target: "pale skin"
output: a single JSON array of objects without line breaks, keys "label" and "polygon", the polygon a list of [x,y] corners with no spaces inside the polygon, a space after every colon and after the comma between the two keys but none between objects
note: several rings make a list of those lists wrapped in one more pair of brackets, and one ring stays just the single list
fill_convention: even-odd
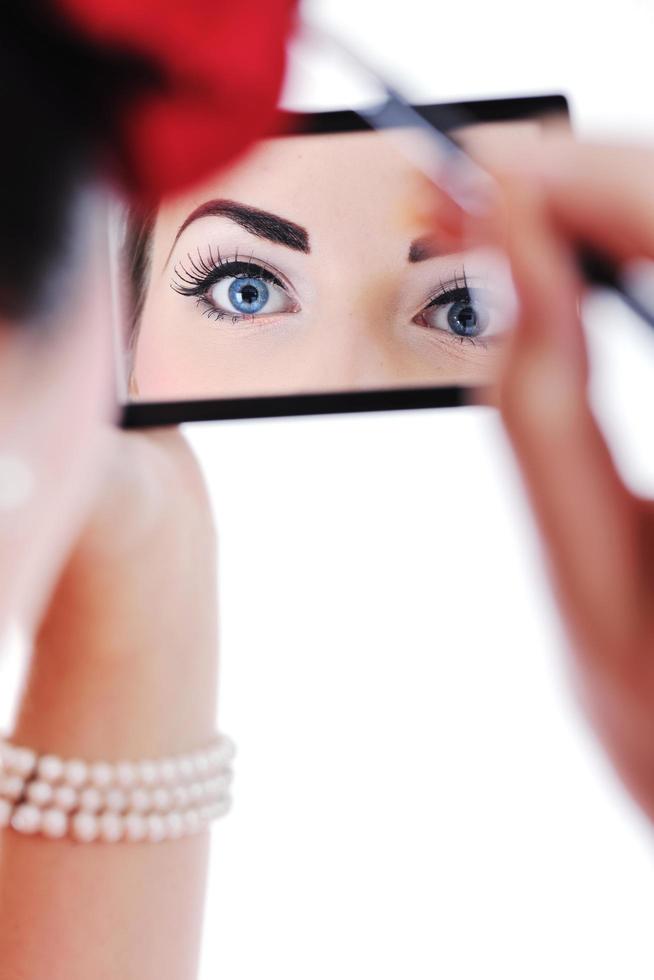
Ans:
[{"label": "pale skin", "polygon": [[[420,214],[426,183],[404,156],[379,133],[353,133],[282,138],[261,143],[232,169],[159,208],[153,228],[150,271],[134,357],[132,397],[146,400],[339,390],[412,385],[486,383],[495,377],[502,336],[501,290],[494,259],[483,250],[451,252],[438,230]],[[219,253],[223,261],[238,257],[275,272],[287,291],[272,286],[270,302],[256,315],[239,319],[227,295],[227,282],[222,294],[220,318],[194,296],[182,296],[171,286],[187,284],[195,266],[212,267]],[[205,214],[179,230],[200,205],[215,200],[237,202],[292,222],[306,231],[306,248],[294,248],[247,229],[225,214]],[[479,291],[479,305],[488,309],[487,326],[478,337],[456,336],[446,318],[453,302],[424,311],[437,292],[465,284]],[[410,244],[424,238],[430,241],[419,260]]]},{"label": "pale skin", "polygon": [[[215,669],[214,572],[213,534],[204,491],[194,463],[176,436],[99,439],[109,413],[105,298],[100,288],[90,291],[89,307],[50,365],[48,398],[36,401],[38,386],[21,397],[19,386],[3,385],[0,406],[4,438],[29,456],[42,475],[29,508],[42,519],[2,525],[0,613],[4,622],[16,613],[32,624],[37,640],[26,694],[20,704],[17,734],[26,742],[43,740],[54,751],[114,755],[175,750],[203,737],[214,721],[213,691],[206,682]],[[582,234],[620,256],[654,256],[653,156],[646,151],[555,143],[537,161],[522,160],[506,194],[510,233],[507,243],[523,310],[503,381],[501,405],[547,546],[556,588],[569,628],[580,684],[590,714],[627,787],[650,818],[654,819],[653,561],[654,513],[651,502],[635,498],[621,483],[587,404],[585,355],[577,316],[577,283],[569,256],[569,240]],[[101,978],[187,980],[195,975],[206,858],[206,837],[155,845],[80,846],[23,838],[9,830],[0,836],[0,959],[6,980]],[[5,330],[2,363],[8,381],[23,376],[20,343]],[[32,418],[29,430],[13,431],[10,424],[17,410]],[[67,433],[54,455],[50,450],[52,430]],[[481,239],[498,233],[492,220],[476,232]],[[56,521],[57,534],[42,532]],[[186,651],[194,649],[193,671]]]}]

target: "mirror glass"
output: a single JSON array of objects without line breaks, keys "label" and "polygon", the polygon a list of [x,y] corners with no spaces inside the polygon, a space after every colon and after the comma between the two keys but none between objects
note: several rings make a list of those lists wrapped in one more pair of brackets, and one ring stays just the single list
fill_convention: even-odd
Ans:
[{"label": "mirror glass", "polygon": [[[416,159],[428,152],[432,169],[442,166],[437,147],[424,145],[424,134],[407,128],[390,130],[337,131],[349,112],[306,116],[314,130],[264,139],[236,163],[188,193],[168,201],[146,218],[126,215],[121,253],[128,302],[123,324],[122,383],[130,401],[159,402],[453,385],[488,385],[495,378],[515,309],[508,267],[504,257],[486,248],[463,252],[448,245],[444,196],[428,179]],[[480,158],[487,147],[542,138],[547,117],[470,124],[456,131],[456,141]]]}]

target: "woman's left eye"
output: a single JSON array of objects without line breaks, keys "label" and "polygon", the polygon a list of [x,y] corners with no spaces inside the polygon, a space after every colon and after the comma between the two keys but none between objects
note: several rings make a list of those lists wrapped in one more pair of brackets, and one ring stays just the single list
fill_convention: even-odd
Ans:
[{"label": "woman's left eye", "polygon": [[496,325],[491,323],[491,311],[489,301],[482,291],[470,289],[468,285],[444,290],[431,300],[415,319],[420,325],[448,332],[462,338],[473,339],[485,333],[492,334],[496,332]]},{"label": "woman's left eye", "polygon": [[239,275],[241,276],[226,276],[214,284],[203,296],[214,310],[236,316],[251,316],[290,312],[295,308],[291,298],[284,288],[270,280],[257,276]]},{"label": "woman's left eye", "polygon": [[486,330],[489,320],[489,314],[479,301],[471,297],[467,297],[444,305],[436,305],[425,310],[422,315],[425,325],[433,328],[452,331],[456,336],[473,338],[482,334]]}]

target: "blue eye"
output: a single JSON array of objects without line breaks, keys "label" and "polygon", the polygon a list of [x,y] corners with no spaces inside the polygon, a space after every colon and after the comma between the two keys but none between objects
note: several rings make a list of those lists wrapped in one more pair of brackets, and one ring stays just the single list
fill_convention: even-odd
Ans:
[{"label": "blue eye", "polygon": [[233,318],[248,318],[293,312],[298,308],[293,299],[280,283],[262,275],[237,275],[222,277],[203,294],[211,309],[211,315],[221,318],[231,314]]},{"label": "blue eye", "polygon": [[465,279],[461,285],[456,279],[450,288],[443,288],[418,315],[417,322],[424,326],[452,334],[462,339],[473,339],[485,333],[495,334],[496,330],[495,315],[491,324],[491,313],[489,307],[489,298],[488,293],[469,288]]},{"label": "blue eye", "polygon": [[197,260],[189,254],[187,266],[180,262],[175,268],[175,279],[170,286],[182,296],[195,297],[202,306],[207,316],[220,320],[230,318],[235,323],[241,320],[297,312],[299,308],[298,304],[277,274],[251,260],[245,261],[236,259],[227,261],[210,254],[210,264],[198,254]]},{"label": "blue eye", "polygon": [[230,283],[228,290],[228,297],[237,312],[250,315],[258,313],[264,308],[269,298],[269,289],[264,280],[256,277],[237,277]]},{"label": "blue eye", "polygon": [[454,302],[449,308],[447,315],[447,322],[452,331],[460,336],[469,337],[475,337],[482,333],[486,327],[488,318],[484,310],[476,308],[473,300],[469,298]]}]

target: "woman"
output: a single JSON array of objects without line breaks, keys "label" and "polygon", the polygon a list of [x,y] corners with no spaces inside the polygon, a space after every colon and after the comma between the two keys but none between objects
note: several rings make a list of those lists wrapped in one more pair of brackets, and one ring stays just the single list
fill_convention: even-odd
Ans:
[{"label": "woman", "polygon": [[[88,279],[87,301],[69,331],[46,349],[45,370],[38,379],[34,345],[4,325],[3,346],[3,464],[13,492],[4,494],[1,559],[6,590],[1,590],[3,615],[28,617],[38,638],[16,732],[17,739],[62,753],[145,753],[175,751],[181,738],[200,736],[214,709],[205,679],[213,661],[213,553],[203,492],[193,465],[176,438],[163,436],[102,446],[99,421],[108,416],[106,295],[100,277]],[[617,480],[586,403],[584,358],[577,317],[576,284],[568,257],[568,242],[582,235],[622,256],[653,254],[649,152],[562,146],[523,166],[520,189],[507,192],[514,237],[508,243],[523,311],[505,380],[503,406],[551,552],[558,586],[575,641],[588,704],[627,783],[650,817],[654,817],[651,656],[651,505],[634,500]],[[159,846],[81,846],[3,831],[0,838],[0,961],[7,977],[191,977],[195,973],[206,843],[204,836]],[[198,651],[198,674],[189,671],[188,648]],[[496,237],[491,223],[476,231],[483,241]],[[186,575],[207,589],[182,591]]]}]

